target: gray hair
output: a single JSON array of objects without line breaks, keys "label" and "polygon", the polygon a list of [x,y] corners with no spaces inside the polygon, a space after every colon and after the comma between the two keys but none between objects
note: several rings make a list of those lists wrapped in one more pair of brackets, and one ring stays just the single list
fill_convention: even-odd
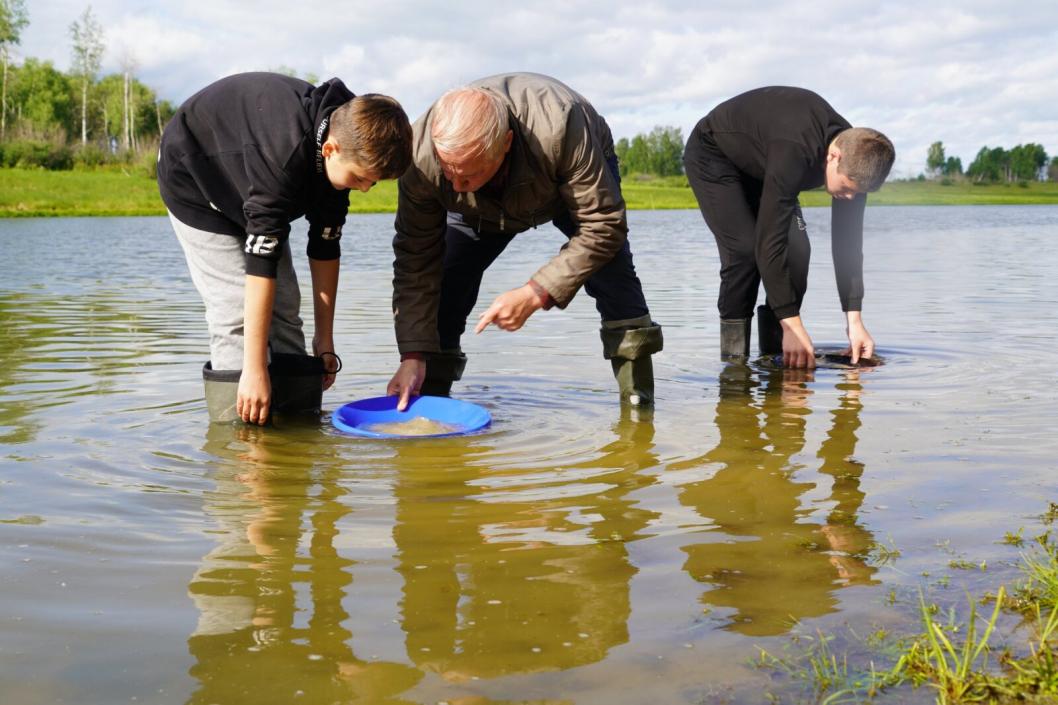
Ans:
[{"label": "gray hair", "polygon": [[494,158],[502,147],[509,125],[507,108],[499,98],[481,88],[463,87],[447,91],[434,105],[431,137],[436,150],[450,154],[468,157],[486,156]]}]

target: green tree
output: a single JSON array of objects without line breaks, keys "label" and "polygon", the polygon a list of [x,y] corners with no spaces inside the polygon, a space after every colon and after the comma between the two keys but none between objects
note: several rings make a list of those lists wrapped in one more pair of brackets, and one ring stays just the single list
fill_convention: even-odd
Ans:
[{"label": "green tree", "polygon": [[1025,181],[1038,180],[1047,164],[1048,157],[1042,145],[1031,143],[1023,145],[1018,145],[1010,151],[1010,180]]},{"label": "green tree", "polygon": [[1058,157],[1054,157],[1051,161],[1048,168],[1048,179],[1053,182],[1058,182]]},{"label": "green tree", "polygon": [[49,62],[43,62],[29,57],[20,67],[13,70],[9,97],[13,110],[14,124],[20,137],[31,139],[45,139],[64,142],[75,127],[75,110],[72,97],[74,88],[69,79]]},{"label": "green tree", "polygon": [[651,174],[662,176],[678,175],[682,173],[682,156],[684,144],[680,128],[657,126],[648,134],[638,134],[630,141],[626,138],[619,139],[614,148],[620,162],[622,176],[632,173]]},{"label": "green tree", "polygon": [[656,126],[646,138],[650,155],[649,172],[661,176],[673,176],[681,174],[683,170],[682,159],[684,144],[680,128],[665,126]]},{"label": "green tree", "polygon": [[946,162],[945,152],[943,144],[940,140],[931,144],[928,150],[926,166],[928,170],[934,177],[942,173]]},{"label": "green tree", "polygon": [[88,116],[87,107],[89,87],[93,84],[100,67],[105,46],[102,26],[94,19],[90,4],[85,10],[79,21],[75,21],[69,26],[73,44],[73,74],[80,80],[81,90],[81,142],[84,146],[87,141],[87,126]]},{"label": "green tree", "polygon": [[110,74],[101,78],[96,85],[95,91],[103,119],[102,128],[105,141],[109,144],[113,138],[127,151],[139,152],[144,141],[159,136],[162,125],[173,115],[172,105],[165,101],[159,102],[153,90],[134,78],[128,77],[123,73]]},{"label": "green tree", "polygon": [[963,172],[963,168],[961,158],[952,156],[948,156],[942,169],[942,174],[947,177],[957,176],[961,176]]},{"label": "green tree", "polygon": [[2,90],[0,90],[0,141],[4,141],[6,137],[6,132],[8,109],[8,85],[10,54],[10,48],[20,43],[22,30],[28,23],[28,17],[25,7],[24,0],[0,0],[0,60],[3,64],[2,73]]},{"label": "green tree", "polygon": [[1009,179],[1009,153],[1001,147],[991,149],[986,146],[980,149],[974,160],[967,169],[966,174],[976,182],[989,182],[993,183]]}]

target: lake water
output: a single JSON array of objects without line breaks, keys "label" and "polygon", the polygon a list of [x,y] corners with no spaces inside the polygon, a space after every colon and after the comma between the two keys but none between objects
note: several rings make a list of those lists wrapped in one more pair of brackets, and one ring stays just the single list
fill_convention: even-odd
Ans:
[{"label": "lake water", "polygon": [[[1005,532],[1040,533],[1039,517],[1058,496],[1058,353],[1058,206],[870,208],[867,213],[865,321],[888,364],[871,370],[798,373],[720,364],[718,349],[716,249],[697,212],[632,212],[632,245],[653,315],[664,327],[666,350],[655,358],[658,405],[653,413],[622,410],[599,343],[594,306],[583,292],[566,311],[539,312],[515,335],[492,329],[463,341],[470,363],[455,396],[487,406],[495,420],[488,432],[468,437],[394,442],[342,437],[326,423],[257,428],[208,425],[199,372],[208,355],[202,309],[166,219],[0,220],[0,700],[4,703],[178,703],[238,705],[278,703],[684,703],[798,701],[798,683],[752,665],[760,647],[779,653],[798,634],[914,629],[919,589],[948,606],[1013,579],[1021,549],[1002,543]],[[397,362],[389,313],[392,215],[352,216],[346,229],[336,342],[346,367],[324,399],[325,412],[356,398],[380,395]],[[816,258],[803,316],[817,345],[839,347],[844,331],[829,258],[829,210],[806,210]],[[565,240],[554,228],[543,228],[518,237],[485,277],[479,311],[503,290],[523,283]],[[308,283],[302,227],[293,238],[303,285]],[[930,700],[923,690],[897,698]]]}]

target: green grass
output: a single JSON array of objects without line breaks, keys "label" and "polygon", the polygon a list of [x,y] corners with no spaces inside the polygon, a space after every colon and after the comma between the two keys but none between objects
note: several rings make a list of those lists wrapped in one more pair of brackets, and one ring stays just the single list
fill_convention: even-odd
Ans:
[{"label": "green grass", "polygon": [[[761,649],[755,664],[782,673],[802,683],[816,703],[869,702],[883,693],[898,697],[909,689],[930,688],[938,705],[955,705],[959,703],[1058,703],[1058,547],[1044,539],[1030,553],[1022,555],[1021,571],[1024,577],[1009,593],[1004,585],[980,601],[993,603],[990,613],[978,614],[978,601],[970,598],[968,612],[960,619],[954,607],[945,610],[919,596],[918,611],[922,632],[895,638],[888,632],[863,640],[854,657],[831,646],[832,637],[819,632],[812,636],[792,635],[797,650],[775,655]],[[1050,510],[1044,521],[1054,521],[1054,512]],[[876,662],[893,664],[878,669]]]},{"label": "green grass", "polygon": [[[126,170],[72,171],[54,171],[27,169],[0,169],[0,217],[83,216],[127,216],[166,215],[166,210],[159,195],[156,181],[144,174],[142,170],[132,167]],[[393,212],[396,201],[396,181],[379,182],[369,193],[351,192],[350,197],[350,212]]]},{"label": "green grass", "polygon": [[[71,216],[164,215],[165,209],[158,195],[156,182],[145,174],[141,168],[131,167],[124,170],[74,171],[52,171],[25,169],[0,169],[0,217],[39,216]],[[874,205],[1058,204],[1058,182],[979,186],[962,182],[945,185],[939,182],[906,181],[889,183],[879,192],[871,195],[869,202]],[[623,190],[629,209],[697,209],[697,205],[684,177],[654,177],[630,176],[624,180]],[[396,205],[396,182],[388,181],[380,183],[367,194],[353,192],[350,197],[350,212],[393,212]],[[830,204],[830,197],[820,190],[802,193],[801,201],[804,206],[825,206]]]},{"label": "green grass", "polygon": [[[1058,204],[1058,182],[1031,182],[1024,185],[1014,184],[977,185],[967,182],[954,182],[949,185],[931,181],[899,181],[888,183],[879,191],[869,195],[868,203],[872,205],[1007,205]],[[630,176],[624,180],[622,187],[628,207],[634,209],[699,208],[684,177],[659,177]],[[830,206],[830,196],[820,189],[801,193],[800,200],[804,207]]]}]

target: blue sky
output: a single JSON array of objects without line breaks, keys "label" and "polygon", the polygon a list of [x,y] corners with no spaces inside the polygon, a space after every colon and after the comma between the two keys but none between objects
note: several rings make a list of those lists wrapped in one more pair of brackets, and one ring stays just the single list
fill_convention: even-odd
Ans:
[{"label": "blue sky", "polygon": [[[1058,155],[1058,2],[1041,0],[1000,3],[976,0],[924,2],[721,0],[507,2],[394,0],[373,3],[210,0],[158,1],[95,0],[90,5],[107,33],[103,72],[116,71],[123,56],[134,59],[139,78],[176,104],[215,78],[240,71],[290,67],[302,75],[340,76],[356,92],[380,91],[400,99],[413,120],[444,90],[476,78],[505,71],[526,70],[554,75],[588,97],[608,120],[616,136],[631,136],[660,124],[681,127],[685,135],[712,106],[737,93],[763,85],[800,85],[819,92],[852,123],[886,131],[898,148],[895,176],[913,176],[924,168],[927,145],[938,139],[967,165],[981,146],[1005,146],[1038,141],[1053,156]],[[49,60],[62,70],[70,66],[69,26],[88,5],[78,0],[28,0],[30,23],[15,54]]]}]

